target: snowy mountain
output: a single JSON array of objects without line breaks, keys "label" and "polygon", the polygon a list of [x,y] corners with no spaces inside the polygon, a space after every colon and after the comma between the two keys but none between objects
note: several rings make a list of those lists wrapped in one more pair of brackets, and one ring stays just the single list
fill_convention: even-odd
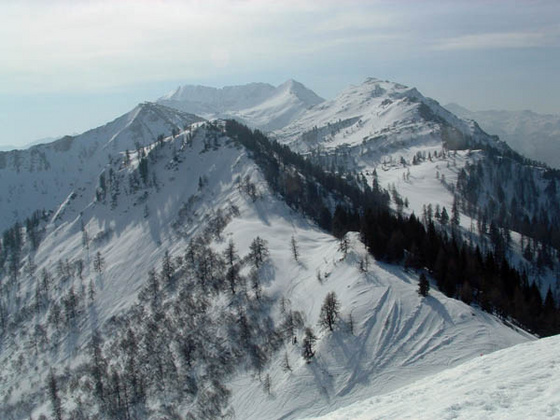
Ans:
[{"label": "snowy mountain", "polygon": [[167,135],[173,130],[183,129],[184,126],[202,119],[160,105],[145,103],[138,106],[128,113],[101,127],[93,129],[77,136],[66,136],[52,143],[38,145],[24,150],[15,150],[0,153],[0,230],[4,230],[17,221],[21,223],[38,210],[54,210],[72,194],[90,196],[97,187],[97,180],[108,159],[122,159],[121,153],[134,150],[152,143],[161,135]]},{"label": "snowy mountain", "polygon": [[449,369],[439,374],[426,378],[393,392],[357,403],[316,419],[327,420],[368,420],[393,418],[404,419],[424,419],[449,418],[470,420],[488,418],[502,418],[517,419],[528,418],[541,419],[558,417],[560,386],[556,368],[560,362],[557,349],[560,344],[560,337],[556,336],[537,341],[521,344],[487,355],[482,355],[455,368]]},{"label": "snowy mountain", "polygon": [[324,153],[332,155],[339,153],[351,156],[353,168],[370,167],[375,163],[379,163],[388,155],[400,153],[407,159],[412,159],[411,150],[419,146],[441,146],[448,143],[450,147],[472,145],[491,145],[498,148],[505,148],[505,145],[482,131],[475,122],[462,120],[439,105],[435,100],[425,97],[416,89],[392,82],[369,78],[362,85],[349,87],[332,100],[324,102],[310,110],[286,127],[275,132],[276,139],[304,153]]},{"label": "snowy mountain", "polygon": [[[19,210],[0,239],[0,386],[0,418],[140,419],[293,419],[323,415],[372,397],[393,399],[396,391],[449,370],[498,350],[537,339],[520,326],[547,334],[559,331],[557,306],[552,292],[542,296],[535,275],[545,293],[553,272],[546,261],[541,274],[525,273],[524,241],[515,233],[506,250],[497,246],[509,230],[498,228],[474,231],[476,209],[501,211],[488,192],[474,182],[496,189],[505,177],[517,183],[519,169],[531,185],[503,187],[503,202],[519,189],[536,213],[559,202],[538,192],[551,189],[547,172],[538,167],[529,169],[503,144],[473,123],[459,119],[416,90],[370,78],[363,85],[350,88],[333,100],[303,109],[318,98],[293,80],[277,88],[262,84],[218,90],[182,87],[164,99],[230,115],[234,106],[237,120],[292,122],[273,133],[282,145],[233,121],[211,121],[159,104],[145,103],[101,128],[24,151],[1,154],[2,215]],[[525,239],[525,245],[558,266],[557,256],[536,239]],[[455,190],[481,200],[473,211],[463,198],[457,204]],[[419,294],[419,279],[425,278],[430,289],[424,297]],[[438,204],[434,215],[425,210],[425,203]],[[443,208],[448,207],[451,219],[444,222]],[[43,207],[50,212],[30,215]],[[540,227],[540,218],[530,226]]]},{"label": "snowy mountain", "polygon": [[[417,275],[366,258],[366,250],[356,234],[348,234],[343,252],[339,241],[287,206],[268,186],[261,171],[245,148],[232,140],[219,124],[195,123],[170,136],[105,163],[105,185],[63,202],[53,219],[39,222],[40,243],[36,246],[25,235],[18,251],[22,263],[15,274],[2,282],[2,362],[3,418],[25,419],[58,410],[71,418],[88,418],[98,412],[105,418],[124,416],[154,418],[187,411],[196,418],[211,418],[228,413],[243,419],[289,418],[316,415],[402,385],[488,352],[533,339],[530,335],[504,324],[495,317],[434,291],[425,299],[417,295]],[[318,325],[324,296],[333,291],[337,298],[339,315],[333,332]],[[310,361],[303,359],[301,344],[308,340],[305,326],[315,331]],[[255,262],[256,237],[266,249],[262,263]]]},{"label": "snowy mountain", "polygon": [[324,101],[324,100],[300,83],[293,80],[289,80],[277,87],[262,83],[255,83],[239,86],[227,86],[220,89],[201,86],[182,86],[159,99],[158,103],[201,116],[208,119],[217,118],[234,118],[250,126],[266,131],[270,131],[284,127],[308,109]]},{"label": "snowy mountain", "polygon": [[[558,199],[559,174],[522,157],[495,136],[487,135],[474,120],[463,120],[445,109],[434,100],[423,96],[417,89],[392,82],[371,78],[358,86],[352,86],[342,92],[335,98],[315,106],[287,126],[272,133],[278,141],[301,153],[333,173],[349,173],[363,177],[371,184],[376,183],[391,192],[394,210],[417,215],[425,221],[435,215],[437,220],[443,208],[449,216],[452,208],[464,234],[482,238],[481,248],[497,250],[501,255],[505,242],[512,252],[520,256],[526,249],[525,237],[531,237],[541,243],[531,245],[526,258],[514,258],[531,273],[531,279],[542,284],[543,298],[549,286],[560,300],[560,286],[556,279],[557,265],[546,256],[557,252],[547,247],[560,248],[560,209]],[[496,234],[493,241],[488,234],[488,227],[493,224],[501,231],[502,240]],[[533,258],[533,251],[543,247],[546,255],[541,258]],[[544,260],[550,261],[549,272],[542,271]],[[541,269],[529,266],[538,259]],[[518,240],[511,242],[512,235]]]},{"label": "snowy mountain", "polygon": [[182,106],[185,110],[189,108],[194,113],[201,115],[235,111],[255,106],[269,98],[277,90],[274,86],[264,83],[252,83],[247,85],[237,86],[227,86],[220,89],[211,87],[187,85],[181,86],[160,98],[159,102],[171,105]]},{"label": "snowy mountain", "polygon": [[477,121],[486,132],[497,135],[515,150],[530,158],[547,164],[556,168],[560,168],[560,116],[539,114],[531,111],[499,111],[495,110],[479,111],[471,111],[456,104],[449,104],[444,107],[463,118]]}]

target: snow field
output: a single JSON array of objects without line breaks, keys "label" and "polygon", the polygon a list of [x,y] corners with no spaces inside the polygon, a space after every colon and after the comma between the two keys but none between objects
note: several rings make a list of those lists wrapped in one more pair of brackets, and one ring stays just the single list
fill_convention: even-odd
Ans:
[{"label": "snow field", "polygon": [[387,394],[374,397],[314,419],[319,420],[370,420],[394,418],[403,419],[463,419],[467,420],[486,419],[560,419],[560,356],[558,352],[560,337],[555,336],[517,345],[488,355],[484,354],[456,367],[423,379]]},{"label": "snow field", "polygon": [[[301,233],[300,240],[302,253],[301,264],[295,264],[285,243],[279,243],[281,249],[275,250],[275,239],[262,235],[269,241],[275,269],[279,263],[283,270],[276,269],[276,281],[264,292],[272,296],[279,288],[283,288],[278,294],[286,297],[294,310],[302,310],[306,325],[313,327],[319,339],[315,357],[309,365],[301,358],[301,347],[288,344],[259,380],[252,374],[243,374],[232,381],[233,407],[238,418],[256,419],[297,418],[319,412],[325,413],[370,395],[381,394],[400,387],[414,380],[437,372],[483,354],[530,339],[528,335],[509,329],[489,315],[432,291],[429,297],[422,299],[417,294],[417,276],[403,272],[400,268],[370,262],[370,272],[364,273],[359,272],[359,259],[366,253],[355,235],[350,235],[353,249],[343,261],[337,241],[313,232],[313,241],[307,240],[312,232]],[[332,333],[319,329],[317,322],[324,295],[333,290],[341,302],[341,316],[336,330]],[[272,393],[268,396],[263,389],[262,380],[267,374],[271,377]],[[354,334],[349,333],[349,317],[351,313],[354,324]],[[327,274],[322,283],[317,280],[317,271]],[[287,355],[292,371],[286,371],[284,364]],[[287,235],[275,234],[276,239]]]},{"label": "snow field", "polygon": [[[275,302],[274,323],[280,325],[283,318],[280,302],[283,296],[285,307],[302,313],[304,325],[313,328],[318,338],[315,357],[308,365],[301,356],[302,329],[297,332],[298,344],[286,343],[258,379],[253,372],[241,372],[231,380],[232,406],[238,419],[296,418],[328,412],[370,396],[386,392],[474,357],[530,339],[527,335],[511,330],[489,315],[434,292],[424,300],[417,295],[417,274],[403,272],[401,268],[377,263],[370,257],[367,272],[360,271],[359,266],[366,253],[356,234],[349,234],[350,250],[345,259],[339,249],[339,242],[290,209],[269,191],[257,168],[241,149],[225,146],[203,152],[203,138],[195,137],[192,148],[182,151],[177,169],[165,169],[171,156],[172,142],[169,138],[159,152],[162,156],[151,168],[159,177],[159,191],[150,189],[146,204],[134,205],[137,197],[121,194],[117,208],[111,211],[108,204],[92,203],[82,211],[69,205],[34,257],[38,268],[53,268],[57,259],[83,258],[88,263],[98,250],[105,258],[105,268],[102,274],[95,273],[87,263],[84,278],[95,282],[96,297],[82,332],[71,340],[57,359],[48,360],[48,364],[75,366],[92,330],[134,304],[137,293],[151,268],[159,269],[164,252],[168,250],[173,258],[183,254],[190,237],[201,230],[211,215],[233,205],[239,209],[239,216],[232,218],[215,247],[221,251],[231,239],[241,256],[246,255],[251,242],[257,235],[268,242],[270,261],[263,273],[263,293]],[[340,319],[333,333],[322,330],[317,324],[324,297],[333,290],[341,303]],[[256,186],[260,198],[254,201],[237,188],[236,179],[248,177]],[[193,196],[198,197],[181,222],[180,235],[172,228],[180,209]],[[80,220],[84,220],[85,227],[91,238],[107,236],[84,249],[81,241]],[[294,236],[301,257],[295,262],[290,243]],[[271,395],[263,391],[263,379],[270,377]],[[198,189],[199,178],[204,175],[208,181],[202,189]],[[354,335],[349,332],[350,313],[354,324]],[[48,370],[42,368],[37,375],[45,379]],[[149,217],[143,217],[144,205],[149,206]],[[291,371],[285,370],[285,357],[291,366]],[[21,377],[14,376],[11,383],[20,383]]]}]

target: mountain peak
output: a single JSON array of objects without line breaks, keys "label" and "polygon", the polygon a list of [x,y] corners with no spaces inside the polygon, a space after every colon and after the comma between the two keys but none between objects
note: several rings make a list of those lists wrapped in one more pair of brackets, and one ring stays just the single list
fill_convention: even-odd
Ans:
[{"label": "mountain peak", "polygon": [[374,77],[367,77],[362,84],[363,85],[380,85],[386,87],[393,87],[393,89],[403,90],[404,89],[409,89],[409,87],[403,84],[396,82],[395,82],[388,80],[384,80]]},{"label": "mountain peak", "polygon": [[297,85],[302,86],[304,86],[299,82],[298,82],[295,80],[290,78],[280,85],[277,87],[292,87]]},{"label": "mountain peak", "polygon": [[360,87],[368,90],[375,94],[375,96],[380,96],[384,94],[388,94],[390,96],[396,96],[400,97],[405,96],[411,97],[418,98],[422,96],[420,92],[416,88],[405,85],[400,83],[394,82],[387,80],[382,80],[378,78],[372,77],[368,77],[360,86]]},{"label": "mountain peak", "polygon": [[375,77],[367,77],[363,83],[366,84],[383,83],[383,80],[380,79]]},{"label": "mountain peak", "polygon": [[216,118],[235,118],[252,127],[267,131],[273,130],[283,127],[298,117],[309,108],[325,101],[301,83],[292,78],[276,87],[270,84],[257,82],[236,86],[226,86],[221,88],[187,85],[181,86],[159,99],[157,103],[209,119]]},{"label": "mountain peak", "polygon": [[183,102],[187,102],[201,104],[222,110],[227,108],[236,109],[240,109],[252,106],[260,102],[274,92],[275,87],[266,83],[251,83],[243,85],[224,86],[220,88],[197,85],[183,85],[163,96],[157,102],[166,104],[166,101]]},{"label": "mountain peak", "polygon": [[278,90],[290,90],[294,91],[301,90],[308,90],[303,84],[293,79],[289,79],[277,87]]},{"label": "mountain peak", "polygon": [[[453,131],[463,146],[469,141],[473,144],[491,144],[497,147],[502,147],[492,138],[481,131],[479,127],[457,117],[440,106],[438,102],[423,95],[416,88],[385,80],[369,77],[361,84],[348,87],[335,98],[309,111],[278,133],[280,141],[291,144],[302,152],[309,152],[310,149],[320,147],[334,150],[339,147],[356,148],[357,154],[362,153],[367,149],[367,154],[377,159],[390,148],[419,147],[436,141],[447,142],[449,127],[453,127]],[[336,129],[331,128],[336,124]]]},{"label": "mountain peak", "polygon": [[324,101],[324,99],[320,97],[301,83],[293,79],[290,79],[285,82],[277,87],[277,91],[281,93],[287,93],[291,94],[295,96],[302,101],[305,107],[310,107],[318,104]]}]

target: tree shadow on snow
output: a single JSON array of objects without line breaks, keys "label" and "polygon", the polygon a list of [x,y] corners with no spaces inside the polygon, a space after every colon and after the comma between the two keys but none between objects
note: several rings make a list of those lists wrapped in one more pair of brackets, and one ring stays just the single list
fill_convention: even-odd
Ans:
[{"label": "tree shadow on snow", "polygon": [[423,298],[423,302],[429,306],[434,311],[440,315],[445,321],[447,323],[454,325],[454,322],[447,309],[438,299],[433,296],[429,295]]},{"label": "tree shadow on snow", "polygon": [[330,395],[334,395],[333,378],[331,374],[328,371],[326,363],[322,360],[320,356],[315,356],[307,366],[308,370],[312,373],[316,387],[320,393],[329,404],[332,396]]},{"label": "tree shadow on snow", "polygon": [[376,261],[375,263],[381,268],[393,276],[398,278],[404,282],[408,284],[412,284],[417,283],[417,277],[413,280],[414,275],[411,273],[404,270],[402,266]]},{"label": "tree shadow on snow", "polygon": [[268,216],[269,210],[264,209],[262,205],[258,202],[260,201],[258,199],[255,203],[254,201],[254,207],[260,220],[267,226],[270,226],[270,222],[268,218]]},{"label": "tree shadow on snow", "polygon": [[267,285],[271,284],[274,280],[276,275],[276,269],[272,263],[268,262],[264,263],[259,270],[259,272],[260,278],[263,285]]}]

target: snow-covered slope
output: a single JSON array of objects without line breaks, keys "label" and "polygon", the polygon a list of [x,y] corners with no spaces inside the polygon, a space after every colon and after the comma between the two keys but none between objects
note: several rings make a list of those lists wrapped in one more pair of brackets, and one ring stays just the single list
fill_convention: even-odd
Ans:
[{"label": "snow-covered slope", "polygon": [[550,419],[560,417],[560,355],[557,350],[560,345],[560,335],[537,341],[521,344],[487,355],[483,355],[457,367],[424,379],[393,392],[366,400],[321,417],[315,420],[337,420],[412,419],[416,420],[449,418],[470,420],[483,419]]},{"label": "snow-covered slope", "polygon": [[[400,390],[412,394],[427,392],[421,380],[441,382],[437,374],[465,363],[473,370],[491,353],[536,338],[492,315],[441,294],[434,283],[427,298],[417,295],[419,272],[375,261],[367,252],[357,232],[349,232],[343,240],[335,238],[289,206],[266,184],[258,155],[227,136],[223,120],[208,121],[158,104],[142,104],[130,113],[96,130],[24,151],[0,154],[1,199],[2,214],[45,207],[54,210],[47,220],[40,220],[31,235],[26,225],[2,239],[0,279],[0,418],[27,419],[51,414],[57,399],[47,392],[46,384],[55,378],[64,418],[186,418],[291,419],[323,415],[372,397],[361,406],[350,406],[340,416],[356,416],[376,401],[384,402],[383,418],[408,414],[392,404]],[[349,88],[332,101],[323,102],[294,80],[277,87],[260,84],[217,90],[199,87],[182,87],[161,102],[196,106],[208,116],[227,115],[262,126],[280,126],[275,138],[313,157],[335,173],[339,167],[360,172],[368,180],[389,188],[395,210],[427,218],[426,204],[451,211],[459,178],[468,176],[461,169],[482,173],[480,183],[499,179],[490,169],[476,170],[476,163],[484,158],[484,150],[448,150],[447,145],[465,147],[488,145],[506,152],[509,148],[471,122],[463,121],[417,91],[398,84],[369,79],[361,86]],[[476,238],[474,218],[467,217],[468,202],[459,203],[461,235],[485,250],[485,241]],[[340,305],[333,332],[319,322],[325,298],[332,292]],[[274,162],[287,175],[286,187],[302,188],[302,175],[285,162]],[[308,327],[316,338],[307,361],[302,355]],[[542,174],[529,178],[535,190],[549,189]],[[320,189],[331,215],[339,198]],[[266,246],[263,262],[255,263],[255,239]],[[514,234],[509,248],[520,255],[519,236]],[[554,202],[527,198],[540,208]],[[450,402],[450,415],[466,411]],[[511,202],[511,189],[505,188],[502,202]],[[482,200],[490,201],[493,191],[487,190]],[[97,350],[91,337],[102,337]],[[260,150],[267,157],[282,153]],[[522,173],[516,165],[509,174]],[[441,223],[437,229],[452,231]],[[433,417],[441,417],[434,406]]]},{"label": "snow-covered slope", "polygon": [[350,154],[357,167],[381,161],[385,155],[400,152],[406,153],[411,146],[426,145],[436,145],[440,146],[444,143],[461,144],[491,144],[498,147],[498,141],[485,134],[475,123],[462,120],[445,109],[432,99],[425,97],[415,89],[396,83],[370,78],[358,86],[352,86],[342,92],[334,99],[323,103],[311,109],[291,124],[275,133],[278,140],[302,152],[325,152],[331,154],[338,150]]},{"label": "snow-covered slope", "polygon": [[[82,365],[89,360],[91,332],[96,329],[106,334],[104,350],[108,372],[123,370],[118,341],[129,326],[142,337],[142,327],[132,324],[140,290],[144,289],[152,267],[159,270],[167,251],[173,262],[176,285],[165,289],[158,333],[168,332],[164,342],[174,343],[179,326],[168,330],[175,308],[184,307],[182,289],[197,293],[186,267],[191,239],[199,238],[220,256],[231,242],[242,257],[248,255],[251,242],[258,236],[266,241],[270,255],[260,270],[260,298],[255,297],[251,269],[243,264],[240,273],[247,283],[239,282],[237,292],[231,295],[227,287],[204,295],[213,311],[207,317],[215,319],[214,336],[225,344],[239,336],[236,332],[240,300],[254,306],[240,309],[262,320],[275,334],[259,370],[249,368],[236,347],[223,355],[241,362],[224,370],[228,412],[240,419],[296,418],[321,414],[367,397],[386,392],[480,355],[532,339],[528,334],[512,329],[488,314],[434,291],[424,299],[417,295],[417,274],[370,260],[366,263],[366,251],[355,233],[348,236],[349,248],[346,257],[340,249],[340,242],[291,209],[267,188],[259,169],[244,149],[225,137],[218,124],[197,123],[178,134],[131,153],[127,161],[124,153],[102,168],[106,178],[106,189],[69,197],[60,206],[54,218],[44,226],[44,240],[34,252],[24,243],[22,267],[16,281],[4,281],[2,308],[10,313],[6,333],[2,335],[0,362],[4,367],[0,380],[3,402],[3,418],[26,419],[51,412],[44,388],[51,366],[60,374],[60,395],[65,413],[96,412],[95,400],[92,396],[90,369]],[[194,373],[201,389],[198,397],[173,400],[173,387],[148,396],[145,417],[158,418],[166,414],[166,402],[185,412],[196,413],[204,404],[204,394],[217,386],[201,364]],[[317,325],[324,297],[334,291],[340,303],[340,316],[333,333]],[[313,328],[317,336],[314,356],[309,364],[301,357],[305,326]],[[199,350],[201,360],[213,360],[215,350],[209,337],[196,337],[207,344]],[[172,354],[179,374],[186,368],[175,345],[168,344],[163,354]],[[297,314],[293,335],[287,335],[286,319]],[[143,308],[139,319],[152,318],[154,309]],[[138,363],[145,367],[140,350]],[[294,258],[294,243],[300,257]],[[218,279],[226,272],[218,270]]]},{"label": "snow-covered slope", "polygon": [[[283,266],[288,278],[273,285],[273,290],[281,289],[283,297],[289,299],[292,308],[302,311],[307,322],[313,326],[319,317],[320,307],[327,292],[334,291],[341,301],[341,321],[334,332],[320,331],[316,356],[309,365],[302,360],[300,347],[287,344],[284,351],[291,365],[291,370],[286,370],[284,358],[278,357],[267,370],[272,378],[271,396],[267,397],[260,384],[249,374],[241,375],[232,382],[232,405],[239,418],[252,419],[298,418],[328,412],[364,398],[397,389],[420,378],[451,367],[478,356],[530,339],[526,334],[511,329],[484,312],[448,298],[436,291],[424,299],[417,294],[417,274],[403,272],[401,268],[372,262],[368,273],[359,272],[359,261],[366,252],[355,236],[351,235],[352,250],[343,261],[338,248],[338,242],[330,238],[306,234],[301,246],[305,251],[304,267],[294,267],[288,259]],[[325,279],[319,283],[316,273],[320,273]],[[349,322],[353,322],[353,333],[350,333]]]},{"label": "snow-covered slope", "polygon": [[37,145],[25,150],[15,150],[8,152],[0,152],[0,232],[17,221],[21,222],[37,210],[53,210],[73,192],[77,194],[91,196],[96,187],[97,178],[109,159],[118,159],[125,150],[131,151],[154,142],[159,135],[169,135],[172,130],[178,130],[195,121],[201,121],[198,117],[156,104],[146,103],[139,105],[128,113],[105,125],[91,130],[77,136],[67,136],[48,144]]},{"label": "snow-covered slope", "polygon": [[202,116],[207,119],[218,118],[234,118],[253,127],[268,131],[282,128],[297,118],[309,108],[322,102],[324,100],[300,83],[293,80],[289,80],[277,87],[262,83],[255,83],[239,86],[227,86],[220,89],[201,86],[182,86],[159,99],[159,103],[184,111]]},{"label": "snow-covered slope", "polygon": [[560,116],[540,114],[529,111],[500,111],[496,110],[476,111],[471,111],[457,104],[449,104],[445,107],[460,117],[477,121],[486,132],[497,135],[515,150],[530,158],[547,164],[556,168],[560,168]]},{"label": "snow-covered slope", "polygon": [[[362,85],[349,87],[332,100],[324,102],[312,108],[286,127],[272,133],[277,140],[306,155],[314,162],[335,173],[356,173],[364,176],[370,184],[374,182],[391,192],[395,210],[409,214],[413,212],[427,221],[426,214],[439,213],[445,205],[447,215],[454,204],[461,218],[462,232],[477,235],[475,227],[485,213],[488,221],[530,236],[535,234],[520,222],[526,218],[532,219],[548,210],[551,221],[557,217],[557,180],[549,181],[556,176],[546,172],[546,168],[524,163],[523,158],[515,153],[501,140],[484,132],[475,121],[461,119],[439,105],[435,100],[425,97],[416,89],[396,83],[369,78]],[[462,173],[464,169],[483,161],[486,173],[502,173],[494,178],[476,181],[472,171]],[[529,199],[515,197],[514,184],[535,184],[533,196]],[[515,178],[505,172],[511,166],[519,176]],[[545,222],[544,230],[550,230],[556,222]],[[463,188],[457,188],[459,175],[463,177]],[[544,284],[543,297],[550,282],[541,280]],[[500,216],[491,207],[504,209]],[[512,203],[526,203],[521,210]],[[510,222],[506,222],[508,208],[511,213]],[[534,207],[538,203],[542,203],[543,211]],[[508,165],[501,165],[502,157]],[[515,248],[522,253],[520,244]],[[531,275],[536,280],[540,275]]]},{"label": "snow-covered slope", "polygon": [[[462,120],[439,105],[435,100],[425,97],[416,89],[396,83],[369,77],[363,84],[347,88],[334,99],[315,106],[285,128],[276,131],[272,134],[280,142],[288,145],[293,149],[307,155],[330,171],[355,171],[362,174],[371,182],[376,182],[384,188],[396,192],[401,199],[407,203],[408,211],[421,215],[424,206],[446,206],[449,211],[453,202],[452,187],[455,183],[460,169],[468,162],[476,161],[478,154],[462,151],[449,156],[445,151],[448,147],[475,148],[482,145],[490,145],[498,149],[507,149],[504,143],[483,132],[475,122]],[[465,220],[467,230],[471,221]]]}]

